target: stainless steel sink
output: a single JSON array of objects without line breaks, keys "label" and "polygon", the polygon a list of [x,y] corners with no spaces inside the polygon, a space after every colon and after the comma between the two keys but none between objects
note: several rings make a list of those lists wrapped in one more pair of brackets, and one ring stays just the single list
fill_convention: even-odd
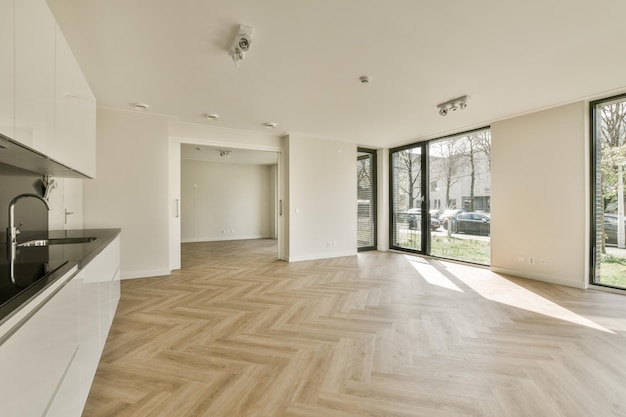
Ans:
[{"label": "stainless steel sink", "polygon": [[68,237],[66,238],[56,238],[46,239],[32,240],[18,244],[17,247],[41,247],[53,245],[79,244],[89,243],[94,241],[98,239],[97,237]]}]

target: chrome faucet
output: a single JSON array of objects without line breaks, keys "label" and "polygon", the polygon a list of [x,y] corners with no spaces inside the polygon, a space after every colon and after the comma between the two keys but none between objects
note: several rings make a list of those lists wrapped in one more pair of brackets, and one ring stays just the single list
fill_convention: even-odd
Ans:
[{"label": "chrome faucet", "polygon": [[47,209],[50,210],[51,208],[47,200],[40,196],[35,194],[26,193],[17,196],[10,201],[8,210],[9,214],[9,221],[7,231],[7,246],[14,248],[17,244],[17,236],[20,232],[19,227],[20,229],[21,225],[16,227],[15,224],[15,206],[18,201],[23,198],[30,197],[35,198],[43,202]]}]

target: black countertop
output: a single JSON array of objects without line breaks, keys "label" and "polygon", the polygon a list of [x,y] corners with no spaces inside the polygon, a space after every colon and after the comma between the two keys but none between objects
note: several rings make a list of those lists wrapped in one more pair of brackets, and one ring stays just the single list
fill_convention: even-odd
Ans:
[{"label": "black countertop", "polygon": [[[68,272],[76,265],[81,269],[100,253],[120,233],[120,229],[83,229],[81,230],[30,232],[24,232],[18,236],[18,243],[26,242],[32,240],[75,238],[93,237],[98,239],[85,243],[55,244],[47,246],[35,247],[18,247],[12,266],[10,252],[6,244],[6,234],[0,234],[1,243],[0,250],[0,323],[27,304],[30,300]],[[11,268],[13,268],[14,283],[11,279]]]}]

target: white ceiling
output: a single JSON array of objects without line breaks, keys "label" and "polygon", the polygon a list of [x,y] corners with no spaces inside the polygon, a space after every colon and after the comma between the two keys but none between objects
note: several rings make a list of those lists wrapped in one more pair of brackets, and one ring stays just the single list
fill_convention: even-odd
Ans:
[{"label": "white ceiling", "polygon": [[[313,0],[48,0],[94,91],[100,106],[124,109],[137,102],[150,104],[149,112],[172,116],[182,121],[264,132],[263,122],[278,122],[275,133],[296,132],[346,140],[369,146],[390,146],[488,124],[500,119],[593,96],[623,90],[626,86],[626,56],[624,52],[626,4],[625,0],[445,0]],[[252,47],[238,69],[227,53],[239,23],[253,27]],[[436,104],[465,94],[471,96],[468,109],[440,117]],[[218,113],[221,119],[211,123],[202,118],[203,113]],[[369,75],[372,81],[364,86],[358,81],[361,75]]]}]

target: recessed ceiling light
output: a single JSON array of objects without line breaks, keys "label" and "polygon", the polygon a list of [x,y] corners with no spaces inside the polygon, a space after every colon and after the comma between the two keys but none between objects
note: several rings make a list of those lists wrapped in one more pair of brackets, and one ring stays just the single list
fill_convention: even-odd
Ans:
[{"label": "recessed ceiling light", "polygon": [[136,103],[132,104],[133,109],[137,111],[146,111],[149,107],[149,105],[142,103]]},{"label": "recessed ceiling light", "polygon": [[367,75],[362,75],[364,76],[359,77],[360,82],[363,84],[367,84],[371,81],[371,77]]},{"label": "recessed ceiling light", "polygon": [[219,115],[215,114],[204,114],[203,117],[208,120],[211,121],[213,121],[219,119]]},{"label": "recessed ceiling light", "polygon": [[268,122],[264,123],[264,125],[266,128],[275,128],[277,125],[277,123],[273,122]]},{"label": "recessed ceiling light", "polygon": [[203,149],[200,147],[196,147],[194,148],[198,151],[201,151]]}]

